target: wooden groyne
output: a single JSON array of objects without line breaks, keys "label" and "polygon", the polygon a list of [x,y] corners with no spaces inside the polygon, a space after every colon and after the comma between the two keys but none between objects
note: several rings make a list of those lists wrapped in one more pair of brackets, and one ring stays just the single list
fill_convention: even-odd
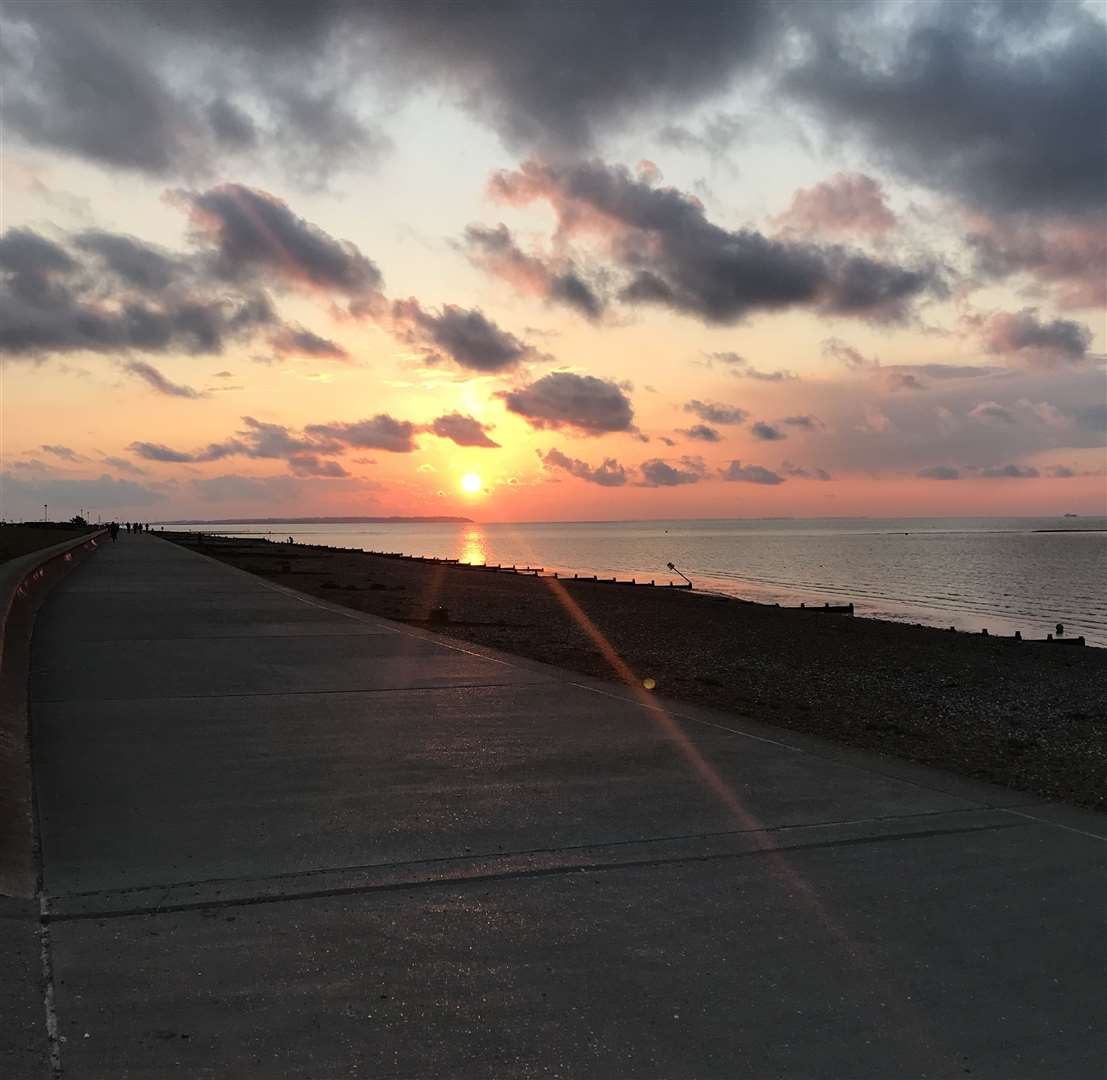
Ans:
[{"label": "wooden groyne", "polygon": [[[254,557],[295,559],[298,552],[357,553],[404,562],[448,566],[475,573],[509,574],[570,582],[644,588],[657,588],[691,593],[694,587],[691,581],[680,582],[611,577],[554,571],[538,566],[511,564],[468,563],[454,558],[355,548],[339,548],[330,546],[275,540],[265,537],[250,537],[251,541],[272,546],[273,551],[253,552]],[[697,597],[783,610],[828,615],[855,616],[855,603],[835,604],[826,601],[821,605],[802,602],[797,606],[761,602],[708,590],[694,592]],[[1086,644],[1085,637],[1048,634],[1043,638],[1025,638],[1019,630],[1012,635],[992,635],[987,628],[976,632],[949,626],[946,632],[962,634],[967,637],[984,637],[1001,642],[1082,647]],[[244,538],[232,538],[209,534],[186,533],[177,535],[187,538],[200,547],[222,543],[235,546],[244,542]],[[941,631],[940,627],[914,623],[915,627]]]}]

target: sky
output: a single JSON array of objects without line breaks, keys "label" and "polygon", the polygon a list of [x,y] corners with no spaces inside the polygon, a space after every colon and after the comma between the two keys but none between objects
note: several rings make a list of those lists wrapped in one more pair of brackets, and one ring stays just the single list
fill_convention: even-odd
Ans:
[{"label": "sky", "polygon": [[724,2],[354,2],[24,3],[0,4],[0,355],[0,516],[140,520],[328,515],[463,515],[486,521],[792,516],[1046,515],[1107,513],[1107,157],[1107,38],[1101,2]]}]

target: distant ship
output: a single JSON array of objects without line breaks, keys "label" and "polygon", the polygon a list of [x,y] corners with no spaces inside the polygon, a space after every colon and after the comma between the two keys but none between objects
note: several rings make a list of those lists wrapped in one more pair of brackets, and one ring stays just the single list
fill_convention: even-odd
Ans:
[{"label": "distant ship", "polygon": [[1065,513],[1063,516],[1066,518],[1076,518],[1080,516],[1075,513]]}]

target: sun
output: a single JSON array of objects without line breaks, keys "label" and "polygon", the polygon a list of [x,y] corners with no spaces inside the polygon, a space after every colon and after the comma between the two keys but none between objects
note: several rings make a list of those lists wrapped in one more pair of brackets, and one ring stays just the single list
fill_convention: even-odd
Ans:
[{"label": "sun", "polygon": [[461,487],[464,492],[468,494],[476,494],[480,492],[482,487],[481,477],[475,473],[466,473],[462,478],[461,483]]}]

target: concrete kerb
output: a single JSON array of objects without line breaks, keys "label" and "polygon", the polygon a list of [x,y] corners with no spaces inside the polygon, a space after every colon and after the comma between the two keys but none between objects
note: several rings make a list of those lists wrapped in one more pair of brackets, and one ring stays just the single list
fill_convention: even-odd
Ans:
[{"label": "concrete kerb", "polygon": [[35,614],[49,589],[69,571],[94,552],[108,531],[104,528],[0,564],[0,895],[27,898],[35,895],[36,878],[30,744],[27,701],[29,652]]}]

